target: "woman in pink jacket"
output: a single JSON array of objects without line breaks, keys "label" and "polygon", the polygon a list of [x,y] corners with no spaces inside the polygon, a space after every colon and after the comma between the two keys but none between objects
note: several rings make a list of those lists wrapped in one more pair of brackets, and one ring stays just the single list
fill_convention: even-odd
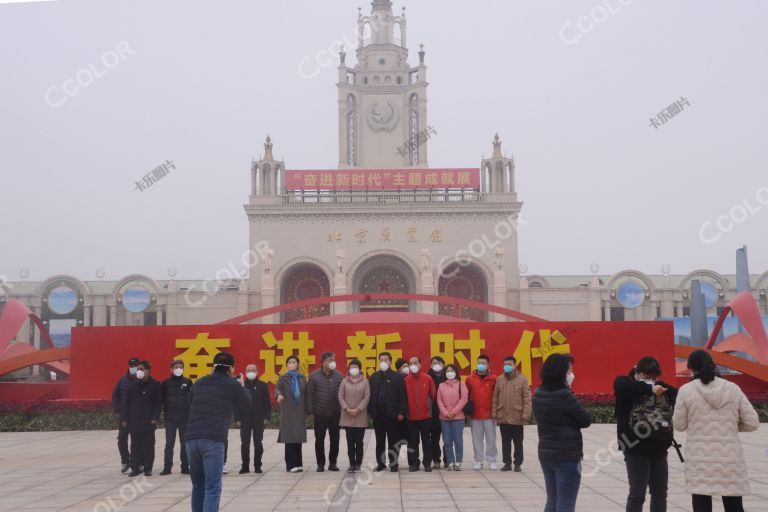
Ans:
[{"label": "woman in pink jacket", "polygon": [[444,441],[445,462],[448,471],[460,471],[463,460],[463,432],[465,424],[465,416],[463,411],[468,399],[468,393],[466,385],[460,379],[457,367],[452,364],[445,366],[445,375],[447,380],[439,385],[437,396],[442,433]]}]

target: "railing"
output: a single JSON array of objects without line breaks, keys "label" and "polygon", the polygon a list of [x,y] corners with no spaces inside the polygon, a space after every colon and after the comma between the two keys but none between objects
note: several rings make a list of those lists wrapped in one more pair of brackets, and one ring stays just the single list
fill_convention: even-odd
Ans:
[{"label": "railing", "polygon": [[302,204],[319,205],[345,205],[354,206],[368,204],[410,203],[415,204],[454,203],[484,203],[487,199],[486,195],[475,189],[441,189],[439,190],[422,190],[378,191],[316,191],[291,191],[286,195],[282,196],[282,203],[288,205]]}]

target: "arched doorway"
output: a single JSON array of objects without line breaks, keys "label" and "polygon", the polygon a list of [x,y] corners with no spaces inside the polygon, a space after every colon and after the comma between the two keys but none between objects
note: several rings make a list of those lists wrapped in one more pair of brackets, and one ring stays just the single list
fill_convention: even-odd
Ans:
[{"label": "arched doorway", "polygon": [[[405,262],[395,256],[387,255],[378,255],[363,263],[355,273],[359,277],[355,279],[356,283],[355,289],[357,293],[370,294],[388,293],[393,294],[401,294],[414,293],[415,287],[415,278],[411,269]],[[361,312],[384,311],[406,312],[410,311],[410,304],[408,300],[389,299],[385,300],[379,300],[361,301],[358,307]]]},{"label": "arched doorway", "polygon": [[[330,296],[330,283],[327,275],[321,268],[312,264],[298,264],[287,272],[281,287],[281,303],[285,304],[301,300]],[[282,322],[289,322],[314,317],[330,315],[330,304],[321,304],[298,309],[287,310],[282,313]]]},{"label": "arched doorway", "polygon": [[[487,303],[487,283],[482,271],[474,264],[455,262],[447,267],[441,274],[438,284],[438,295],[454,297]],[[487,312],[479,309],[462,306],[456,306],[448,304],[440,304],[438,311],[440,315],[453,316],[476,321],[487,321]]]}]

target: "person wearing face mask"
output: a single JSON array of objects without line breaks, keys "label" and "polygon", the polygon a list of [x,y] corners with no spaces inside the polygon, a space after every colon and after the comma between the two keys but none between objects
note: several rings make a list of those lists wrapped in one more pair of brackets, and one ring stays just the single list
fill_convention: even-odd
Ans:
[{"label": "person wearing face mask", "polygon": [[398,422],[404,420],[407,405],[402,375],[392,370],[392,358],[390,352],[382,352],[379,356],[379,370],[374,372],[370,378],[370,398],[368,406],[369,415],[373,420],[376,442],[375,450],[377,465],[374,471],[378,472],[385,470],[388,456],[390,471],[395,472],[399,470],[398,462],[400,445],[399,440]]},{"label": "person wearing face mask", "polygon": [[238,474],[249,473],[250,457],[250,447],[251,437],[253,437],[254,453],[254,473],[262,473],[263,437],[265,427],[271,416],[271,405],[268,385],[258,379],[258,373],[256,364],[247,364],[246,369],[245,389],[251,394],[251,406],[247,408],[236,407],[234,413],[235,425],[240,429],[241,445],[241,454],[242,466]]},{"label": "person wearing face mask", "polygon": [[752,432],[758,430],[760,426],[758,414],[739,386],[721,377],[710,353],[699,349],[690,353],[687,362],[687,367],[691,374],[691,381],[680,387],[673,416],[674,430],[687,431],[685,453],[685,492],[692,494],[692,507],[694,512],[711,512],[713,497],[718,497],[722,500],[724,512],[743,512],[743,496],[750,494],[750,484],[739,432]]},{"label": "person wearing face mask", "polygon": [[[517,371],[515,357],[508,356],[504,359],[503,366],[504,374],[498,377],[494,391],[492,406],[492,415],[499,426],[501,436],[502,456],[504,465],[500,471],[512,471],[514,462],[514,472],[520,472],[523,461],[523,440],[524,426],[529,420],[532,408],[530,387],[525,376]],[[512,446],[514,442],[514,460],[512,456]]]},{"label": "person wearing face mask", "polygon": [[339,471],[337,464],[340,436],[340,415],[341,411],[338,398],[340,385],[344,377],[336,369],[336,361],[335,354],[331,352],[324,352],[321,357],[321,367],[310,374],[307,386],[307,411],[310,416],[314,415],[315,450],[318,472],[323,472],[325,468],[325,436],[328,431],[330,442],[328,458],[329,463],[328,471]]},{"label": "person wearing face mask", "polygon": [[[433,469],[440,469],[441,461],[441,454],[440,441],[442,430],[440,416],[440,412],[436,399],[433,405],[431,430],[430,434]],[[447,380],[444,372],[445,362],[441,356],[436,356],[431,359],[431,366],[428,373],[435,383],[436,390],[440,385]],[[446,459],[444,467],[448,468],[448,463]],[[443,459],[445,459],[445,454],[443,449]]]},{"label": "person wearing face mask", "polygon": [[474,456],[474,470],[480,470],[483,466],[483,461],[488,462],[489,467],[492,471],[497,469],[496,424],[492,417],[492,407],[493,395],[497,380],[497,376],[490,371],[490,361],[488,355],[480,355],[477,359],[476,370],[472,372],[466,381],[470,399],[474,407],[470,423]]},{"label": "person wearing face mask", "polygon": [[123,427],[119,419],[120,405],[130,386],[136,379],[136,375],[139,359],[134,357],[128,360],[128,371],[118,379],[113,389],[112,396],[112,404],[114,413],[117,417],[118,429],[117,445],[121,460],[121,472],[124,473],[130,469],[130,454],[128,442],[129,434],[127,428]]},{"label": "person wearing face mask", "polygon": [[155,430],[160,420],[162,401],[161,384],[150,376],[151,366],[148,361],[141,361],[137,367],[136,379],[130,386],[120,406],[120,413],[121,425],[129,430],[131,435],[130,464],[132,470],[129,476],[134,477],[139,475],[143,472],[145,476],[151,476],[155,454]]},{"label": "person wearing face mask", "polygon": [[463,410],[468,400],[468,391],[464,382],[460,379],[457,365],[449,364],[445,369],[446,380],[438,386],[437,401],[440,414],[439,418],[443,434],[446,469],[450,471],[460,471],[463,461],[463,435],[465,423],[465,416]]},{"label": "person wearing face mask", "polygon": [[348,366],[348,375],[341,383],[338,394],[338,399],[341,409],[340,426],[345,427],[348,453],[350,464],[349,473],[360,472],[364,450],[364,440],[365,430],[368,424],[368,404],[370,400],[370,387],[362,372],[362,365],[358,359],[353,359]]},{"label": "person wearing face mask", "polygon": [[[398,422],[398,429],[399,435],[398,442],[398,446],[407,446],[409,435],[408,419],[406,417]],[[404,379],[410,372],[410,368],[407,360],[399,357],[395,363],[395,371],[401,375]]]},{"label": "person wearing face mask", "polygon": [[577,400],[571,389],[574,380],[573,365],[573,357],[568,354],[551,354],[543,364],[540,373],[542,384],[533,394],[532,405],[537,424],[538,436],[538,456],[543,472],[547,497],[545,512],[574,512],[581,480],[581,461],[583,457],[583,442],[581,430],[590,426],[592,421],[590,414]]},{"label": "person wearing face mask", "polygon": [[[665,512],[667,503],[668,473],[667,452],[672,443],[672,425],[666,425],[664,431],[654,431],[643,425],[633,425],[630,418],[633,408],[644,407],[648,398],[657,397],[651,403],[658,402],[670,412],[678,395],[675,388],[659,380],[661,369],[659,362],[655,358],[647,356],[640,359],[627,375],[618,376],[614,381],[615,413],[617,424],[618,446],[623,453],[629,481],[629,491],[626,507],[626,512],[642,512],[646,491],[650,491],[652,512]],[[660,409],[655,408],[652,412],[660,414]],[[653,422],[647,422],[651,427],[655,426]]]},{"label": "person wearing face mask", "polygon": [[244,387],[243,379],[233,380],[236,360],[230,352],[219,352],[213,358],[213,373],[197,380],[190,392],[190,413],[185,436],[186,446],[190,467],[190,477],[192,482],[191,505],[192,512],[218,512],[222,486],[221,482],[224,463],[225,444],[235,408],[248,409],[252,400],[251,395]]},{"label": "person wearing face mask", "polygon": [[420,463],[418,455],[418,443],[420,438],[422,450],[424,470],[428,472],[432,472],[432,449],[431,436],[432,410],[433,404],[436,400],[437,389],[434,382],[430,376],[421,371],[421,359],[417,356],[412,356],[410,360],[410,373],[404,380],[408,408],[407,413],[409,420],[409,434],[408,455],[409,471],[414,472],[420,470]]},{"label": "person wearing face mask", "polygon": [[303,472],[302,444],[307,442],[307,430],[306,426],[307,414],[307,379],[299,370],[299,360],[294,354],[285,359],[287,371],[279,377],[275,390],[276,402],[281,408],[278,442],[285,445],[284,457],[287,471],[293,473]]},{"label": "person wearing face mask", "polygon": [[164,413],[166,440],[164,454],[164,468],[159,475],[167,475],[171,473],[174,448],[177,430],[179,435],[181,467],[181,474],[189,474],[189,466],[185,447],[184,438],[189,412],[189,393],[193,384],[191,380],[183,376],[184,370],[184,363],[180,360],[174,360],[171,364],[172,376],[163,381],[161,388]]}]

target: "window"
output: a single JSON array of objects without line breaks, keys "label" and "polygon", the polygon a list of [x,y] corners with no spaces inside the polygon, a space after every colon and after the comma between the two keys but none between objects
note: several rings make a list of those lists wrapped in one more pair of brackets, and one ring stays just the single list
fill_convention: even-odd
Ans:
[{"label": "window", "polygon": [[[419,122],[418,99],[418,95],[414,93],[409,97],[409,141],[419,141]],[[418,165],[419,161],[419,145],[414,143],[409,145],[410,147],[409,161],[410,165]]]},{"label": "window", "polygon": [[350,94],[348,97],[347,106],[347,164],[350,166],[356,166],[357,164],[356,137],[357,127],[357,110],[356,99],[354,95]]}]

